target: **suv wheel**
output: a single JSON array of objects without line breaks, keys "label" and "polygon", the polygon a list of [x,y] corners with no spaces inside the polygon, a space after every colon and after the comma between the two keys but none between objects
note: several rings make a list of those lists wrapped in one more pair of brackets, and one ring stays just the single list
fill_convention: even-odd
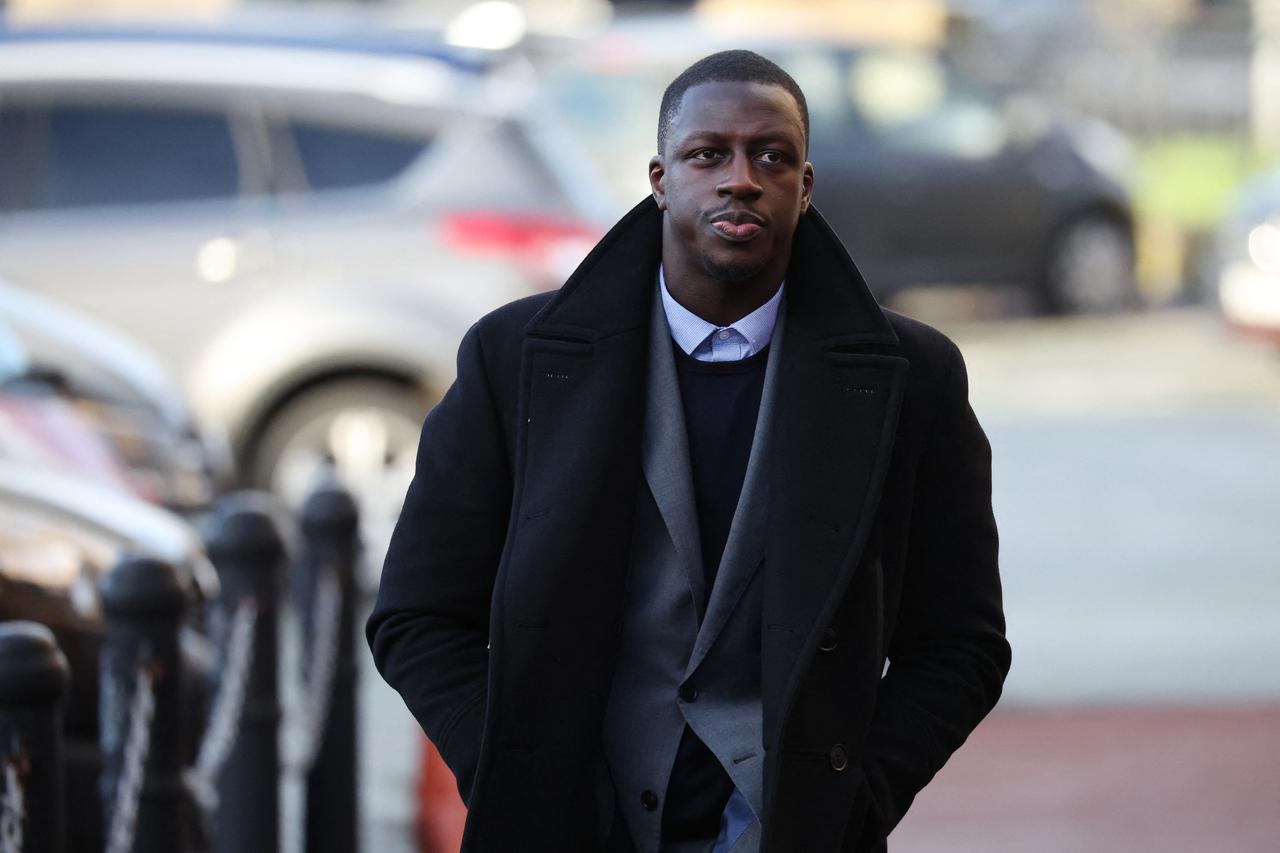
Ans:
[{"label": "suv wheel", "polygon": [[352,493],[360,509],[365,569],[361,584],[375,586],[383,558],[406,491],[413,475],[421,423],[430,403],[418,388],[385,380],[355,379],[326,383],[302,393],[279,410],[265,428],[252,453],[249,472],[252,485],[275,493],[290,509],[299,509],[323,473],[331,470]]},{"label": "suv wheel", "polygon": [[1074,220],[1059,229],[1050,246],[1046,264],[1045,299],[1047,308],[1054,313],[1081,314],[1111,312],[1134,306],[1138,300],[1134,272],[1134,250],[1129,230],[1122,224],[1108,217],[1093,215]]}]

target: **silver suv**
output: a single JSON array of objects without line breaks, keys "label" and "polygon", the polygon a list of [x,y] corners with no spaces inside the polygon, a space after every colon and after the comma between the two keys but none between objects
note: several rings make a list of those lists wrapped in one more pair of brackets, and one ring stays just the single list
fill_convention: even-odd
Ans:
[{"label": "silver suv", "polygon": [[532,103],[525,81],[470,54],[402,44],[165,31],[33,32],[0,32],[0,274],[23,286],[69,303],[133,335],[161,353],[183,378],[198,415],[225,426],[244,478],[296,502],[308,490],[319,467],[333,464],[361,498],[373,546],[388,534],[411,474],[422,415],[452,380],[457,342],[471,322],[500,303],[559,284],[599,235],[610,210],[595,180],[568,179],[569,141]]}]

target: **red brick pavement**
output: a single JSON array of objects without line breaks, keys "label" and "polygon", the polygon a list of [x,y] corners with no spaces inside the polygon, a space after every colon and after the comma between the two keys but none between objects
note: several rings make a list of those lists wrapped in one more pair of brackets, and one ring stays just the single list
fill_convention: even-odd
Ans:
[{"label": "red brick pavement", "polygon": [[[1160,708],[998,711],[989,717],[921,795],[889,841],[891,853],[1240,853],[1280,853],[1280,705],[1231,708]],[[457,851],[465,813],[447,769],[429,745],[420,792],[423,808],[420,831],[423,853]]]},{"label": "red brick pavement", "polygon": [[1280,704],[1231,708],[1150,708],[997,711],[984,722],[920,796],[890,840],[890,853],[1128,853],[1139,850],[1166,853],[1280,853]]}]

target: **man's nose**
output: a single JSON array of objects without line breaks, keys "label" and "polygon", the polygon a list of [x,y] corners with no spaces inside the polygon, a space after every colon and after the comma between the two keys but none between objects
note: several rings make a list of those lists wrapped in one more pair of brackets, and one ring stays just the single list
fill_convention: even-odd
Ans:
[{"label": "man's nose", "polygon": [[717,187],[718,194],[725,197],[744,198],[755,198],[761,196],[762,188],[756,180],[753,165],[750,157],[745,155],[735,155],[730,160],[721,181]]}]

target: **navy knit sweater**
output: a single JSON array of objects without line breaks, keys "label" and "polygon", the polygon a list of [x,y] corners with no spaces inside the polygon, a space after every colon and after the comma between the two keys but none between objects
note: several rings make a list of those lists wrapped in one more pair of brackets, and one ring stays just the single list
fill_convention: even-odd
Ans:
[{"label": "navy knit sweater", "polygon": [[762,392],[769,347],[745,359],[729,362],[701,362],[676,347],[676,363],[684,412],[707,593],[711,590],[726,543],[744,480],[751,449]]}]

